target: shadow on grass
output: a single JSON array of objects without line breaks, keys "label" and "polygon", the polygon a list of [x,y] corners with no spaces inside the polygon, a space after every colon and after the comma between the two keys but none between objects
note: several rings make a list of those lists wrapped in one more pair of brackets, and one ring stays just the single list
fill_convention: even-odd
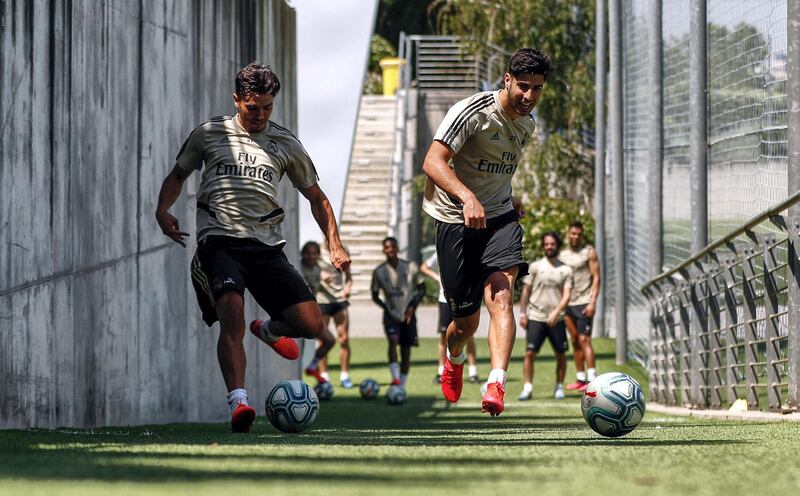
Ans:
[{"label": "shadow on grass", "polygon": [[[434,359],[418,359],[414,357],[414,352],[412,348],[412,364],[411,369],[412,373],[419,369],[427,367],[429,368],[438,366],[438,360]],[[382,368],[388,367],[387,360],[378,361],[351,363],[350,370],[354,370]],[[545,354],[537,356],[536,363],[550,363],[555,362],[555,357],[551,354]],[[615,355],[611,353],[595,353],[596,360],[611,360],[615,359]],[[478,366],[488,366],[490,362],[488,357],[479,357],[477,361]],[[511,357],[510,363],[515,364],[522,365],[524,359],[520,356]],[[329,366],[329,370],[340,370],[338,362]],[[568,363],[572,363],[573,358],[572,354],[567,354]]]}]

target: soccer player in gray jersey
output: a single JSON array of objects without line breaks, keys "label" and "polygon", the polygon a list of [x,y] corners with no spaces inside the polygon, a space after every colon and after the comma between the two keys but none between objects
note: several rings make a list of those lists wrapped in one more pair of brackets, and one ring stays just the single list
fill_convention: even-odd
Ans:
[{"label": "soccer player in gray jersey", "polygon": [[[234,432],[248,432],[257,412],[249,404],[244,382],[246,359],[243,341],[245,330],[243,293],[246,287],[261,307],[270,315],[271,320],[251,322],[250,331],[285,358],[298,359],[299,349],[291,337],[314,339],[322,337],[325,329],[317,303],[300,275],[288,261],[282,249],[285,241],[279,228],[285,213],[277,201],[279,181],[285,174],[310,203],[313,215],[329,242],[332,264],[338,270],[346,270],[351,260],[342,247],[333,211],[327,198],[318,185],[314,165],[298,139],[288,130],[269,120],[281,84],[270,68],[258,63],[251,63],[236,74],[233,101],[238,110],[237,115],[212,118],[194,130],[179,151],[175,165],[162,184],[155,216],[163,234],[182,246],[189,234],[181,230],[178,219],[168,212],[180,194],[184,182],[194,170],[203,170],[197,196],[197,230],[198,244],[191,266],[192,281],[204,321],[210,326],[220,321],[217,353],[231,411],[231,427]],[[324,356],[328,349],[317,348],[317,356]]]},{"label": "soccer player in gray jersey", "polygon": [[565,323],[573,345],[574,358],[576,370],[576,381],[567,385],[566,389],[583,391],[596,375],[595,355],[591,341],[592,331],[592,323],[596,307],[596,303],[600,288],[600,274],[599,261],[596,251],[593,246],[585,244],[583,235],[584,228],[581,222],[576,221],[569,225],[567,235],[568,247],[560,253],[559,258],[573,269],[575,286],[566,313]]},{"label": "soccer player in gray jersey", "polygon": [[495,416],[503,412],[506,375],[516,333],[513,310],[514,279],[527,273],[527,265],[523,259],[522,232],[518,219],[524,214],[522,202],[512,195],[511,181],[523,149],[535,128],[531,113],[541,97],[551,64],[549,56],[537,49],[521,48],[510,58],[502,89],[479,93],[457,103],[449,110],[438,130],[424,160],[423,169],[428,176],[422,209],[436,220],[436,243],[443,288],[454,319],[447,331],[447,357],[442,375],[442,393],[448,401],[455,402],[461,397],[465,342],[476,332],[479,322],[481,300],[485,301],[490,317],[488,340],[491,368],[481,410]]}]

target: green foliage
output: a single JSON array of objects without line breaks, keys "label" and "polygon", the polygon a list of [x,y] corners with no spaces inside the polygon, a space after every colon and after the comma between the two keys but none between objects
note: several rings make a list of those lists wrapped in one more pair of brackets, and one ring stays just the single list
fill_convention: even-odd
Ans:
[{"label": "green foliage", "polygon": [[375,32],[387,40],[396,47],[399,39],[400,32],[403,31],[407,34],[417,34],[421,35],[434,34],[434,24],[430,19],[435,16],[436,7],[433,0],[381,0],[379,4],[376,22]]},{"label": "green foliage", "polygon": [[594,237],[594,220],[592,216],[582,211],[579,204],[571,200],[546,197],[538,197],[525,202],[526,216],[521,219],[521,223],[525,238],[525,254],[526,260],[534,260],[544,255],[541,246],[541,236],[547,231],[555,231],[561,234],[566,244],[566,232],[569,224],[577,220],[584,224],[584,238],[589,244],[593,243]]},{"label": "green foliage", "polygon": [[364,94],[382,94],[383,90],[382,85],[382,71],[378,62],[387,57],[393,57],[397,55],[396,50],[386,39],[377,34],[373,34],[371,41],[371,48],[366,79],[364,83]]}]

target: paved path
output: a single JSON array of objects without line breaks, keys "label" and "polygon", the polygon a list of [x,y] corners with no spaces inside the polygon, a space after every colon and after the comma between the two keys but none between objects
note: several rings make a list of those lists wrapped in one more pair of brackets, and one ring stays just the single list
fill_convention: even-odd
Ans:
[{"label": "paved path", "polygon": [[[350,320],[350,337],[383,337],[382,310],[372,302],[352,302],[349,308]],[[417,308],[418,336],[423,337],[437,337],[438,321],[438,306],[432,305],[425,305]],[[489,317],[484,305],[481,310],[481,320],[476,337],[487,337]],[[524,337],[524,333],[518,328],[517,337]]]}]

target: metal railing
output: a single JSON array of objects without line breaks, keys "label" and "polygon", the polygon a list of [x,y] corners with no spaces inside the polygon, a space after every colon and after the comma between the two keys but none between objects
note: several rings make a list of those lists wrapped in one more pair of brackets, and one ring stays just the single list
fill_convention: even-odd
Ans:
[{"label": "metal railing", "polygon": [[797,326],[800,289],[800,262],[798,258],[800,218],[784,214],[800,202],[799,191],[779,204],[759,214],[672,269],[648,281],[642,288],[651,308],[651,325],[648,362],[651,400],[668,405],[682,405],[694,408],[722,408],[738,399],[745,399],[750,409],[767,409],[773,411],[796,411],[798,402],[798,347],[800,343]]}]

